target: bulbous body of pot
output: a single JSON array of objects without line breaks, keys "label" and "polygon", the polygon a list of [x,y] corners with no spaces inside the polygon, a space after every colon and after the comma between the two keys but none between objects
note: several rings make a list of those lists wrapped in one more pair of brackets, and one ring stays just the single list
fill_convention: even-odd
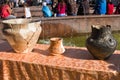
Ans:
[{"label": "bulbous body of pot", "polygon": [[65,51],[62,41],[64,40],[61,38],[56,38],[58,37],[54,38],[51,38],[50,41],[50,45],[49,50],[50,54],[55,55],[63,54]]},{"label": "bulbous body of pot", "polygon": [[30,20],[28,19],[13,19],[9,20],[5,20],[2,22],[4,26],[2,31],[5,37],[15,52],[19,53],[20,52],[24,53],[31,52],[38,39],[42,29],[41,30],[40,22],[30,22]]},{"label": "bulbous body of pot", "polygon": [[92,26],[92,33],[90,37],[86,40],[86,46],[88,50],[93,56],[94,58],[99,59],[106,59],[110,57],[112,55],[116,48],[117,44],[116,40],[114,39],[111,33],[111,26],[107,25],[108,26]]}]

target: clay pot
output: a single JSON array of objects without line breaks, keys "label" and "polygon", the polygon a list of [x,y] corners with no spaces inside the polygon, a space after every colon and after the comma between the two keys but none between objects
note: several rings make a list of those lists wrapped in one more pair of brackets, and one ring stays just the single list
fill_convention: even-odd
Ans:
[{"label": "clay pot", "polygon": [[86,46],[88,50],[93,56],[94,58],[99,59],[106,59],[110,57],[115,50],[117,45],[117,43],[115,39],[113,37],[111,33],[111,26],[109,25],[104,26],[102,25],[92,25],[91,28],[92,26],[92,31],[91,35],[86,41]]},{"label": "clay pot", "polygon": [[20,53],[18,52],[26,53],[31,52],[38,39],[42,29],[41,28],[40,24],[41,24],[40,20],[39,22],[31,22],[31,20],[29,19],[9,19],[11,20],[6,20],[2,21],[3,25],[3,31],[2,29],[3,34],[11,46],[15,52]]},{"label": "clay pot", "polygon": [[65,51],[63,44],[63,39],[62,38],[54,37],[56,38],[51,38],[50,41],[50,45],[49,50],[50,54],[55,55],[63,54]]}]

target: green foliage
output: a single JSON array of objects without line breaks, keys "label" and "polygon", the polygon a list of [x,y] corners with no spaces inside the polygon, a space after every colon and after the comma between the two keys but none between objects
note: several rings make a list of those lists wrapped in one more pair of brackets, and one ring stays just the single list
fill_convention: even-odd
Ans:
[{"label": "green foliage", "polygon": [[[74,36],[69,37],[65,38],[63,38],[63,44],[64,46],[68,46],[81,47],[85,47],[86,40],[89,36],[87,33],[86,35]],[[120,32],[115,32],[117,33],[113,33],[113,37],[116,39],[118,46],[117,44],[117,49],[120,50]],[[41,40],[41,39],[37,42],[39,43],[46,44],[50,44],[50,43],[49,39],[45,39]]]},{"label": "green foliage", "polygon": [[64,38],[64,42],[63,40],[64,45],[71,46],[81,47],[85,47],[86,40],[88,37],[88,35],[81,35],[79,36],[67,38]]},{"label": "green foliage", "polygon": [[113,33],[113,37],[116,39],[117,43],[117,50],[120,50],[120,32],[116,32],[118,33]]}]

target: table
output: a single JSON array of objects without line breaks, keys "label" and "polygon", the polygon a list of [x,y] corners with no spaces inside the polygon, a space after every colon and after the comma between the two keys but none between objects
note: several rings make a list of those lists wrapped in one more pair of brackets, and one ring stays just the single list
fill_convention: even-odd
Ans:
[{"label": "table", "polygon": [[[49,50],[48,52],[49,45],[43,44],[36,44],[32,52],[28,53],[15,53],[7,42],[2,42],[4,43],[0,43],[0,79],[3,80],[120,80],[120,51],[118,50],[116,50],[112,56],[107,60],[106,61],[100,60],[95,60],[92,56],[87,50],[86,48],[82,47],[76,47],[64,46],[66,50],[64,54],[55,56],[50,55]],[[4,50],[3,48],[4,46]]]}]

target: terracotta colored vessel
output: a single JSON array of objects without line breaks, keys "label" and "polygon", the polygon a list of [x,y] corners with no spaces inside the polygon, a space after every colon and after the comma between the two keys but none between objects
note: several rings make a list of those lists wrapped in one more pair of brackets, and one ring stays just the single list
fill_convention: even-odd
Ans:
[{"label": "terracotta colored vessel", "polygon": [[94,58],[99,59],[106,59],[110,57],[112,55],[116,48],[117,44],[116,40],[114,39],[111,33],[111,26],[109,25],[103,26],[105,25],[93,25],[92,27],[92,31],[91,35],[86,41],[86,46],[88,50],[94,57]]},{"label": "terracotta colored vessel", "polygon": [[63,54],[65,51],[63,44],[63,39],[61,38],[55,37],[57,38],[51,38],[50,41],[50,47],[49,48],[50,54],[55,55]]},{"label": "terracotta colored vessel", "polygon": [[41,24],[40,20],[39,22],[31,22],[31,20],[29,19],[9,19],[11,20],[6,20],[2,21],[3,25],[4,25],[3,30],[2,29],[3,34],[11,46],[14,50],[14,51],[18,53],[20,52],[24,53],[31,52],[38,39],[42,29],[41,28],[40,24]]}]

